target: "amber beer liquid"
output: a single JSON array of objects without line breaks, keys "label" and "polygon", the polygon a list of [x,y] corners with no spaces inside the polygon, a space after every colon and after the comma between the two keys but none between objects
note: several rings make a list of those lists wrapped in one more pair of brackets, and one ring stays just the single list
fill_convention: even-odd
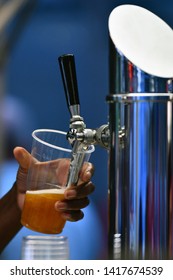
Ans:
[{"label": "amber beer liquid", "polygon": [[55,210],[55,202],[59,200],[63,200],[64,198],[64,189],[47,189],[45,190],[44,190],[27,191],[25,199],[24,206],[22,213],[21,223],[26,227],[38,232],[49,234],[56,234],[61,233],[62,230],[65,224],[66,220],[62,218],[61,212]]}]

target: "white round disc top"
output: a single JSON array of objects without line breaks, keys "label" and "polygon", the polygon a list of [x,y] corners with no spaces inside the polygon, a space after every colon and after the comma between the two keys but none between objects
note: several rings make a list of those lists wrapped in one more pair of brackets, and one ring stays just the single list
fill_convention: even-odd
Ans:
[{"label": "white round disc top", "polygon": [[109,30],[110,36],[116,48],[131,62],[145,72],[151,75],[166,78],[173,78],[173,31],[170,26],[157,16],[151,12],[141,7],[133,5],[122,5],[115,8],[111,13],[109,17]]}]

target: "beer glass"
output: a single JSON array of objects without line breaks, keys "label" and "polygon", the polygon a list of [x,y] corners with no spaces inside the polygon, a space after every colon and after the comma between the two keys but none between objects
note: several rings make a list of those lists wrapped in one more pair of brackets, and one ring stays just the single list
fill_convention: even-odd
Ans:
[{"label": "beer glass", "polygon": [[[70,169],[70,160],[72,157],[71,145],[67,141],[65,132],[46,129],[39,129],[32,132],[33,141],[31,154],[33,157],[30,164],[27,181],[27,189],[21,221],[24,226],[38,232],[49,234],[57,234],[61,232],[64,226],[66,221],[63,217],[61,212],[55,210],[55,202],[64,199],[64,193],[67,186]],[[90,155],[94,150],[94,146],[89,146],[88,150],[82,155],[83,163],[89,160]]]},{"label": "beer glass", "polygon": [[47,235],[45,236],[30,235],[23,237],[22,241],[21,254],[21,259],[24,260],[68,260],[69,258],[69,247],[68,238],[65,236],[57,236]]}]

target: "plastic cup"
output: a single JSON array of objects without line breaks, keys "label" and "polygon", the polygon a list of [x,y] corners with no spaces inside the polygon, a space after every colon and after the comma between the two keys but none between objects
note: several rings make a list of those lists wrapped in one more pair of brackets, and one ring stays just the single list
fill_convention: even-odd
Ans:
[{"label": "plastic cup", "polygon": [[[64,192],[67,186],[68,176],[69,178],[70,161],[72,154],[71,146],[66,139],[66,132],[46,129],[35,130],[32,134],[33,140],[31,155],[34,156],[29,168],[27,182],[27,188],[21,220],[22,225],[35,231],[48,234],[56,234],[61,233],[66,221],[63,217],[60,211],[55,210],[55,202],[64,199]],[[94,151],[94,147],[91,145],[85,153],[84,162],[89,160],[90,154]]]},{"label": "plastic cup", "polygon": [[64,236],[38,236],[28,235],[30,236],[23,237],[22,241],[21,254],[21,259],[24,260],[68,260],[69,258],[69,247],[68,238]]}]

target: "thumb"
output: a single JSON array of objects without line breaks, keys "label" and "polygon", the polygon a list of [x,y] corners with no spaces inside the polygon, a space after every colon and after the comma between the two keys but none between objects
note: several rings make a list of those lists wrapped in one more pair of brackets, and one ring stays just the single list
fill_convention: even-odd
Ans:
[{"label": "thumb", "polygon": [[22,169],[28,169],[30,164],[31,160],[33,160],[33,158],[29,152],[25,149],[21,147],[16,147],[15,149],[14,147],[13,153],[15,158],[19,164]]}]

